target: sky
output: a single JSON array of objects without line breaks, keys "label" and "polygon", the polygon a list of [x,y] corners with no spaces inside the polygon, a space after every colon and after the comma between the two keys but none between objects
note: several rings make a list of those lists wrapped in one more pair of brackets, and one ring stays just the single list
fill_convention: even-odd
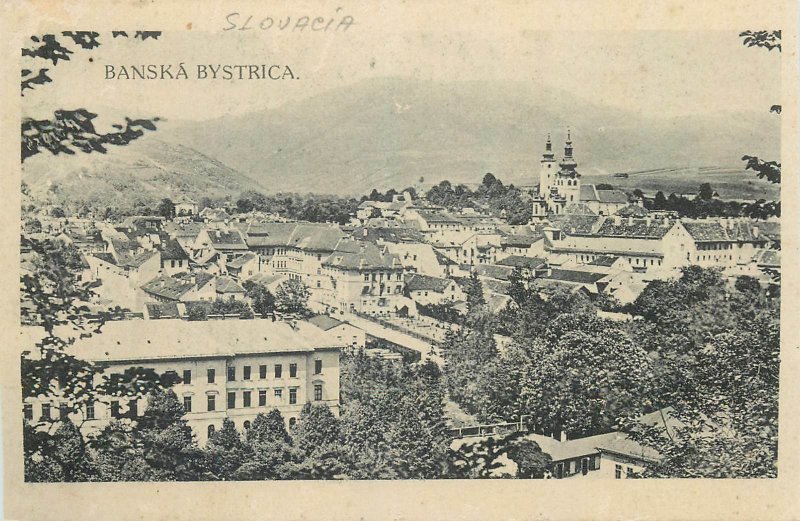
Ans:
[{"label": "sky", "polygon": [[[453,32],[442,31],[369,33],[352,28],[345,33],[278,34],[259,31],[205,33],[196,31],[166,32],[156,41],[113,39],[103,32],[100,48],[88,51],[76,47],[70,61],[49,67],[53,82],[27,92],[23,100],[23,114],[30,117],[45,118],[55,109],[84,107],[106,115],[140,117],[158,116],[178,120],[201,120],[265,109],[370,78],[390,76],[440,81],[477,80],[530,82],[566,91],[595,104],[626,108],[632,112],[667,117],[720,112],[761,111],[780,101],[780,54],[743,47],[736,31],[569,31]],[[212,81],[195,79],[197,64],[286,64],[299,79]],[[186,65],[190,80],[105,80],[105,65],[171,64],[174,71],[180,62]]]}]

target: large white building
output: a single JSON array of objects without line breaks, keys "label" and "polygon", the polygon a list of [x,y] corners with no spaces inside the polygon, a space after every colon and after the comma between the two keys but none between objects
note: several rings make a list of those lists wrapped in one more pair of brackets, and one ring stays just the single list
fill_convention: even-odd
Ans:
[{"label": "large white building", "polygon": [[[295,422],[305,402],[325,403],[338,415],[339,401],[339,357],[341,348],[350,341],[339,341],[316,326],[306,322],[288,323],[257,319],[191,322],[179,320],[140,320],[108,322],[101,333],[76,342],[69,351],[78,358],[104,364],[104,372],[95,376],[95,387],[102,381],[103,375],[120,374],[130,367],[151,368],[161,375],[173,370],[182,381],[172,387],[187,411],[185,416],[202,446],[227,416],[241,432],[246,430],[258,413],[266,413],[277,407],[290,426]],[[69,416],[86,433],[100,430],[114,418],[138,416],[146,407],[146,398],[135,400],[116,397],[105,397]],[[62,403],[57,395],[25,400],[25,416],[33,422],[49,418],[56,420]],[[23,343],[30,350],[41,330],[28,327],[23,332]]]}]

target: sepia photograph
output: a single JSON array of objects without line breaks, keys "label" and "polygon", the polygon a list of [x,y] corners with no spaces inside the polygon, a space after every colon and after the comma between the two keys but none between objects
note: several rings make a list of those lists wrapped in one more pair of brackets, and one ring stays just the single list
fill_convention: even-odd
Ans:
[{"label": "sepia photograph", "polygon": [[361,7],[327,4],[293,9],[266,3],[258,7],[220,7],[207,23],[107,30],[75,23],[15,36],[20,70],[16,124],[21,125],[18,236],[18,317],[6,317],[17,343],[7,348],[19,363],[17,409],[4,412],[5,428],[22,433],[18,464],[25,483],[82,483],[457,480],[569,480],[571,484],[673,478],[778,480],[786,469],[778,466],[779,380],[781,369],[781,168],[782,138],[782,57],[797,44],[776,27],[745,25],[729,30],[690,30],[547,28],[471,31],[443,23],[437,30],[372,31]]}]

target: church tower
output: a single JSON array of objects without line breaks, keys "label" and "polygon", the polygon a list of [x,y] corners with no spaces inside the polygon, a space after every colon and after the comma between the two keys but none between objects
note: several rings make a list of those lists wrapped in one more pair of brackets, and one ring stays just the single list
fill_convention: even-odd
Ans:
[{"label": "church tower", "polygon": [[539,186],[539,195],[543,198],[548,198],[552,186],[556,175],[556,165],[555,156],[552,150],[552,145],[549,132],[545,147],[545,151],[540,162],[541,164]]},{"label": "church tower", "polygon": [[562,159],[559,163],[559,169],[555,183],[566,204],[575,203],[580,203],[580,179],[581,175],[576,171],[577,163],[573,156],[573,146],[571,138],[571,133],[568,129],[564,150],[564,155]]}]

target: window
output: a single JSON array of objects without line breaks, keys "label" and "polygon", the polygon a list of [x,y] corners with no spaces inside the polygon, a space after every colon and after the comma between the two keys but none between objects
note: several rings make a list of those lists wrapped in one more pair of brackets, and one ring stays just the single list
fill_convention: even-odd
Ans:
[{"label": "window", "polygon": [[120,407],[119,402],[115,400],[111,402],[111,417],[114,418],[119,418],[120,416]]},{"label": "window", "polygon": [[236,406],[236,393],[234,392],[228,392],[227,397],[227,408],[230,409],[234,409]]},{"label": "window", "polygon": [[598,456],[594,456],[589,459],[589,470],[598,470],[599,468],[600,457]]},{"label": "window", "polygon": [[368,274],[364,274],[364,279],[365,281],[369,281],[369,274],[367,273]]},{"label": "window", "polygon": [[559,479],[563,478],[564,472],[564,464],[559,462],[556,466],[556,470],[555,474],[557,479]]},{"label": "window", "polygon": [[129,412],[129,416],[132,418],[136,418],[138,415],[138,400],[133,399],[135,400],[130,400],[128,404]]},{"label": "window", "polygon": [[208,369],[207,371],[208,383],[211,384],[215,383],[215,369]]},{"label": "window", "polygon": [[235,375],[236,371],[235,370],[235,366],[229,366],[227,369],[227,381],[232,382],[230,381],[235,381]]},{"label": "window", "polygon": [[24,418],[27,420],[33,420],[33,409],[32,404],[24,404]]},{"label": "window", "polygon": [[296,404],[297,402],[297,389],[292,387],[289,391],[289,404]]},{"label": "window", "polygon": [[184,410],[188,413],[192,411],[192,400],[191,396],[184,396],[183,401]]},{"label": "window", "polygon": [[213,424],[211,425],[209,425],[207,429],[207,434],[208,438],[210,438],[214,435],[215,431],[215,428]]},{"label": "window", "polygon": [[280,364],[276,364],[274,367],[274,374],[275,378],[281,378],[282,372],[282,365]]},{"label": "window", "polygon": [[289,420],[289,425],[290,427],[294,427],[296,424],[296,419],[295,417],[291,417]]},{"label": "window", "polygon": [[243,407],[250,407],[251,405],[251,391],[244,391],[243,394]]},{"label": "window", "polygon": [[621,479],[622,470],[622,466],[620,464],[616,464],[615,467],[615,479]]},{"label": "window", "polygon": [[275,389],[274,392],[274,397],[280,402],[282,398],[282,389]]},{"label": "window", "polygon": [[292,379],[293,378],[297,377],[297,365],[296,363],[292,363],[289,367],[289,375]]},{"label": "window", "polygon": [[191,370],[184,370],[183,373],[183,383],[189,385],[187,384],[191,384],[191,377],[192,375]]},{"label": "window", "polygon": [[259,390],[258,393],[258,403],[259,407],[263,407],[266,406],[267,402],[267,391],[265,390]]},{"label": "window", "polygon": [[51,418],[51,405],[49,404],[42,404],[42,409],[41,420],[50,420]]},{"label": "window", "polygon": [[251,367],[249,366],[244,366],[243,371],[243,379],[246,380],[250,380],[251,374]]},{"label": "window", "polygon": [[207,411],[215,411],[215,395],[208,395],[207,398]]},{"label": "window", "polygon": [[249,430],[251,426],[251,422],[247,420],[246,420],[243,425],[245,430]]},{"label": "window", "polygon": [[314,400],[317,401],[321,401],[322,399],[322,384],[315,384],[314,387]]},{"label": "window", "polygon": [[322,372],[322,360],[318,358],[315,362],[314,370],[314,374],[321,374]]},{"label": "window", "polygon": [[92,400],[88,400],[86,406],[86,419],[89,420],[94,420],[95,418],[95,408],[94,401]]},{"label": "window", "polygon": [[626,467],[626,478],[628,478],[629,479],[634,477],[634,472],[633,468],[629,467]]},{"label": "window", "polygon": [[266,379],[267,375],[267,365],[260,365],[259,368],[259,375],[260,379]]},{"label": "window", "polygon": [[589,458],[582,458],[581,461],[581,471],[582,475],[586,475],[588,473],[589,469]]}]

